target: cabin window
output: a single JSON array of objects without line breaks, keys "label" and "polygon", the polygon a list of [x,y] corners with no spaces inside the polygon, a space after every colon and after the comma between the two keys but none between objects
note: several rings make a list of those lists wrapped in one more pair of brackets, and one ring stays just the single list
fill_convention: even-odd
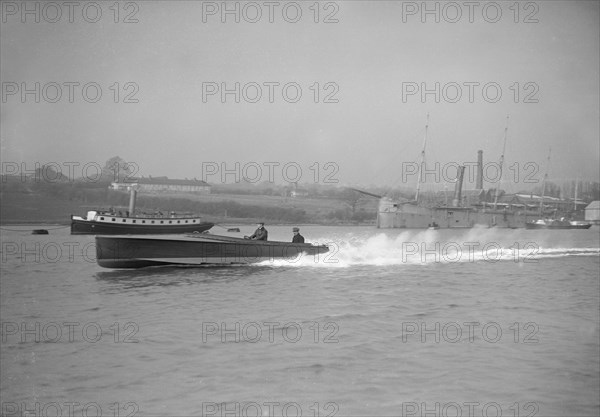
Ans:
[{"label": "cabin window", "polygon": [[122,219],[122,222],[126,222],[126,219]]},{"label": "cabin window", "polygon": [[180,222],[178,219],[177,223],[179,224]]},{"label": "cabin window", "polygon": [[161,220],[160,223],[163,224],[165,222]]},{"label": "cabin window", "polygon": [[156,221],[152,220],[151,223],[154,224],[155,222]]},{"label": "cabin window", "polygon": [[142,220],[142,223],[145,223],[145,220]]},{"label": "cabin window", "polygon": [[188,223],[187,219],[186,221],[185,219],[185,223]]},{"label": "cabin window", "polygon": [[131,221],[134,223],[136,223],[136,220]]},{"label": "cabin window", "polygon": [[173,223],[171,222],[173,221],[169,221],[169,224]]},{"label": "cabin window", "polygon": [[100,220],[104,220],[104,217],[100,217]]},{"label": "cabin window", "polygon": [[113,223],[115,221],[117,220],[114,218],[112,218]]}]

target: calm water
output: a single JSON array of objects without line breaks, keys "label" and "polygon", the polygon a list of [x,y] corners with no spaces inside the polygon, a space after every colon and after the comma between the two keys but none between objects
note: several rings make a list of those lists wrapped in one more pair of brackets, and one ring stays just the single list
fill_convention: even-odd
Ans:
[{"label": "calm water", "polygon": [[[306,240],[332,244],[334,251],[327,259],[304,259],[240,267],[113,270],[99,268],[94,261],[93,236],[69,236],[67,228],[51,230],[49,236],[34,236],[25,231],[2,230],[1,295],[2,339],[0,360],[3,415],[19,415],[28,411],[38,415],[287,416],[367,415],[490,416],[596,416],[600,414],[599,277],[599,228],[582,231],[471,230],[459,231],[382,231],[367,227],[302,227]],[[291,239],[290,227],[268,227],[271,239]]]}]

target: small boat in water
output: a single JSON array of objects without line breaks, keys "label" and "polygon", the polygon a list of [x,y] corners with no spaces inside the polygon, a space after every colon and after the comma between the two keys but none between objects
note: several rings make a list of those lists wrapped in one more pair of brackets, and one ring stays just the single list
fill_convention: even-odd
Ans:
[{"label": "small boat in water", "polygon": [[74,215],[71,216],[71,234],[175,234],[192,233],[196,232],[200,233],[208,230],[215,225],[213,223],[202,221],[201,217],[178,215],[173,214],[169,216],[153,216],[145,215],[125,216],[109,212],[95,211],[88,211],[86,218]]},{"label": "small boat in water", "polygon": [[539,219],[535,221],[529,222],[526,223],[526,229],[589,229],[592,224],[584,221],[573,221],[567,220],[563,219]]},{"label": "small boat in water", "polygon": [[112,234],[116,235],[127,234],[168,234],[201,233],[213,227],[215,223],[203,222],[200,216],[180,215],[172,212],[166,216],[159,212],[153,215],[136,213],[135,207],[137,191],[132,187],[130,194],[129,210],[123,215],[122,211],[116,212],[112,209],[105,211],[88,211],[86,217],[71,215],[71,234]]},{"label": "small boat in water", "polygon": [[[544,206],[545,186],[548,175],[548,168],[547,170],[542,183],[542,195],[539,208],[540,217],[536,220],[527,222],[525,225],[526,229],[589,229],[592,224],[588,222],[582,221],[569,220],[563,216],[559,219],[555,218],[546,218],[543,216],[544,212]],[[576,211],[577,191],[577,186],[578,182],[576,182],[573,211]],[[551,150],[549,150],[548,157],[548,167],[550,164]]]},{"label": "small boat in water", "polygon": [[181,236],[96,236],[96,252],[97,262],[101,267],[110,268],[139,268],[151,266],[184,265],[216,265],[247,264],[278,259],[296,262],[303,256],[314,256],[316,260],[318,255],[328,252],[329,248],[324,245],[303,244],[275,241],[263,241],[224,236],[220,236],[203,233],[197,233]]},{"label": "small boat in water", "polygon": [[440,228],[438,224],[435,222],[433,222],[428,225],[428,230],[438,230]]}]

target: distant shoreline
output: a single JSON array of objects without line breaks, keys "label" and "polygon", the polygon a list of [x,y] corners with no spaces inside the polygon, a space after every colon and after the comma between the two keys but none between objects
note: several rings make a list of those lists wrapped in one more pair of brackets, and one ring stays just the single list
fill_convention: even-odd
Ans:
[{"label": "distant shoreline", "polygon": [[[158,210],[165,212],[194,213],[205,221],[227,224],[236,223],[248,224],[260,221],[270,224],[366,225],[375,223],[375,201],[367,200],[351,209],[347,202],[330,198],[296,199],[259,195],[175,195],[147,195],[139,196],[137,209],[140,213],[146,211],[154,213]],[[24,187],[14,190],[0,190],[0,225],[32,224],[47,224],[70,225],[72,214],[85,215],[88,211],[111,207],[127,210],[128,196],[123,192],[83,188],[65,187],[54,189],[44,189],[49,184],[40,184],[41,189],[32,192]]]}]

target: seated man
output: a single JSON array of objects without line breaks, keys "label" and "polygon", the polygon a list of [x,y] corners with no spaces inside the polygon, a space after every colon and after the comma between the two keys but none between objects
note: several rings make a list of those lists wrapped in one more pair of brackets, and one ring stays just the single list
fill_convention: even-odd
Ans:
[{"label": "seated man", "polygon": [[305,240],[303,236],[299,234],[299,229],[298,227],[294,227],[293,230],[293,236],[292,243],[305,243]]},{"label": "seated man", "polygon": [[262,222],[258,223],[258,227],[254,233],[250,236],[248,237],[249,239],[258,240],[265,240],[265,242],[268,238],[268,233],[266,229],[264,228],[264,224],[265,223]]}]

